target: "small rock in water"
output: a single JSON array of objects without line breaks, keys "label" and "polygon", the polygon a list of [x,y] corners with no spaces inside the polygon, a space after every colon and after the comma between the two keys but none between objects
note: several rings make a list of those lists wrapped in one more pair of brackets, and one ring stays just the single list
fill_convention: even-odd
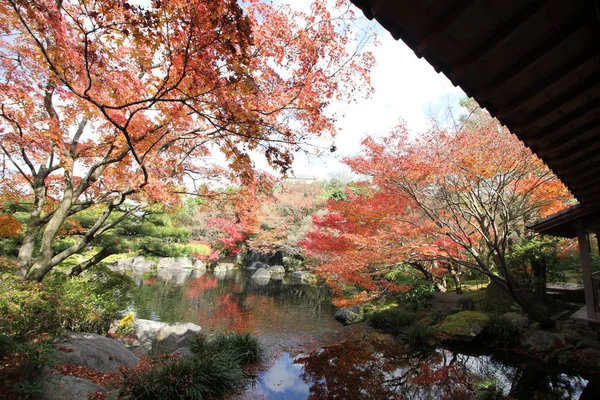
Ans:
[{"label": "small rock in water", "polygon": [[362,321],[361,311],[360,307],[356,306],[347,308],[343,307],[336,311],[334,315],[335,319],[341,322],[345,325],[348,325],[360,322]]}]

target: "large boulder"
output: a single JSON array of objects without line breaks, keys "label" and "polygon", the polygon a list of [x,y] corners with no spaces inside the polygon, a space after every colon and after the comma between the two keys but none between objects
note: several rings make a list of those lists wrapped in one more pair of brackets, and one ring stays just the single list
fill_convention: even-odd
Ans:
[{"label": "large boulder", "polygon": [[140,358],[118,341],[107,337],[91,333],[86,333],[70,332],[63,341],[56,344],[57,349],[56,358],[58,362],[71,363],[81,366],[84,366],[99,372],[106,373],[118,370],[121,365],[130,368],[134,368]]},{"label": "large boulder", "polygon": [[451,293],[435,292],[429,300],[429,304],[432,310],[436,311],[449,312],[458,310],[461,311],[471,311],[475,310],[475,305],[472,299],[468,296]]},{"label": "large boulder", "polygon": [[152,344],[152,350],[156,353],[170,353],[180,348],[189,346],[192,340],[200,336],[204,335],[200,326],[190,323],[174,323],[165,325],[158,330]]},{"label": "large boulder", "polygon": [[438,326],[439,332],[443,335],[442,339],[448,342],[459,343],[468,343],[480,338],[488,324],[490,318],[488,314],[482,312],[470,311],[463,311],[447,316]]},{"label": "large boulder", "polygon": [[106,389],[86,379],[74,376],[62,375],[56,372],[47,371],[48,373],[42,375],[41,380],[41,390],[37,398],[41,400],[87,400],[90,393],[99,392],[106,394]]},{"label": "large boulder", "polygon": [[141,357],[147,354],[151,351],[154,340],[159,330],[168,324],[167,323],[143,319],[135,319],[133,327],[133,331],[136,338],[133,342],[124,342],[125,346]]},{"label": "large boulder", "polygon": [[540,330],[531,330],[522,335],[520,341],[520,345],[527,350],[540,353],[549,353],[561,348],[564,348],[568,340],[567,335],[563,333],[558,333]]},{"label": "large boulder", "polygon": [[357,306],[351,307],[343,307],[337,310],[335,314],[334,313],[334,318],[345,325],[348,325],[356,323],[361,322],[363,318],[361,308]]},{"label": "large boulder", "polygon": [[504,314],[503,313],[503,317],[510,322],[510,324],[521,331],[523,331],[529,328],[531,324],[531,322],[528,317],[516,312],[508,312]]}]

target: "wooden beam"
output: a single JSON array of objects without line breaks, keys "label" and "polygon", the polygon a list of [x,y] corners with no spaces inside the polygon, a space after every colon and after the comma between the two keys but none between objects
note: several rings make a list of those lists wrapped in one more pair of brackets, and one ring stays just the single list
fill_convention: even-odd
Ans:
[{"label": "wooden beam", "polygon": [[596,314],[598,307],[596,301],[592,279],[588,240],[587,235],[585,231],[585,227],[581,221],[578,221],[576,226],[577,232],[581,264],[583,276],[585,300],[586,302],[586,309],[588,318],[593,319],[598,319]]},{"label": "wooden beam", "polygon": [[542,106],[526,114],[522,113],[517,113],[513,118],[503,113],[505,122],[510,125],[516,130],[526,129],[527,124],[532,124],[546,117],[551,113],[559,111],[562,107],[583,96],[590,96],[591,92],[596,92],[600,85],[600,70],[591,75],[591,79],[581,81],[578,85],[574,86],[559,96],[553,98]]},{"label": "wooden beam", "polygon": [[510,38],[510,35],[530,19],[537,14],[539,10],[548,6],[554,2],[540,1],[534,1],[529,4],[514,18],[503,24],[501,28],[496,31],[492,36],[485,40],[465,57],[455,64],[454,68],[451,69],[450,74],[455,78],[460,78],[469,68],[487,55],[498,46]]},{"label": "wooden beam", "polygon": [[580,160],[584,159],[586,155],[595,153],[600,152],[600,140],[598,140],[598,136],[594,136],[586,142],[580,142],[576,148],[565,156],[559,153],[557,154],[553,153],[549,158],[552,159],[552,164],[557,168],[561,168],[568,165],[576,163]]},{"label": "wooden beam", "polygon": [[[527,134],[527,138],[531,140],[538,136],[543,132],[557,132],[566,125],[573,123],[579,119],[589,114],[597,111],[600,107],[600,96],[569,112],[556,121],[548,125],[538,128],[538,134]],[[528,121],[527,125],[523,124],[522,126],[513,128],[514,131],[523,133],[528,131],[534,125],[535,121]]]},{"label": "wooden beam", "polygon": [[427,51],[430,45],[438,40],[443,36],[447,34],[446,29],[455,22],[458,17],[472,4],[472,0],[460,0],[458,4],[449,11],[445,13],[442,19],[436,23],[434,29],[425,37],[420,40],[416,46],[418,51],[423,54]]},{"label": "wooden beam", "polygon": [[567,154],[579,148],[582,141],[586,141],[591,138],[598,138],[598,133],[597,131],[600,126],[600,115],[593,120],[567,134],[561,134],[554,132],[544,135],[538,135],[532,138],[523,138],[528,143],[535,144],[539,150],[539,155],[544,156],[554,154]]},{"label": "wooden beam", "polygon": [[532,87],[511,100],[509,104],[503,107],[498,113],[499,118],[505,117],[531,100],[540,93],[549,88],[566,77],[584,67],[591,62],[595,62],[600,59],[597,48],[596,46],[590,46],[589,51],[585,51],[551,74],[547,77],[537,83]]},{"label": "wooden beam", "polygon": [[600,161],[600,153],[594,154],[590,152],[587,156],[580,158],[579,162],[572,162],[568,167],[564,168],[555,167],[561,170],[564,174],[573,175],[578,175],[578,172],[584,172],[594,168]]},{"label": "wooden beam", "polygon": [[582,24],[580,20],[576,19],[563,29],[560,30],[551,37],[547,38],[540,46],[536,48],[524,57],[520,58],[516,63],[501,72],[480,88],[479,92],[485,94],[485,97],[491,97],[500,87],[523,71],[527,69],[533,64],[548,53],[555,51],[572,40],[572,36],[576,35],[589,28],[586,24]]}]

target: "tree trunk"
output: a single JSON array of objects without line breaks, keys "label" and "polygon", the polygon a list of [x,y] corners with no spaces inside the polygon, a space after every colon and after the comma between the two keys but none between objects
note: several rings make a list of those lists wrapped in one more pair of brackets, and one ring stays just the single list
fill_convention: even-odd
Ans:
[{"label": "tree trunk", "polygon": [[103,248],[102,250],[87,260],[71,268],[64,272],[69,276],[77,276],[86,270],[92,267],[97,264],[104,259],[114,253],[114,252],[107,248]]},{"label": "tree trunk", "polygon": [[25,236],[19,251],[17,261],[21,275],[26,277],[33,263],[33,255],[35,248],[35,244],[42,227],[41,219],[41,215],[45,202],[46,189],[42,181],[39,185],[37,181],[33,184],[34,200],[34,204],[27,224],[27,228]]},{"label": "tree trunk", "polygon": [[451,267],[449,268],[450,274],[455,284],[455,290],[457,294],[462,294],[463,292],[462,290],[460,276],[458,272],[455,267]]},{"label": "tree trunk", "polygon": [[534,259],[531,263],[533,275],[534,292],[539,299],[544,302],[546,301],[546,289],[547,271],[546,264],[539,260]]},{"label": "tree trunk", "polygon": [[548,316],[548,310],[537,298],[534,293],[527,288],[520,287],[515,281],[510,274],[507,274],[506,279],[502,279],[501,277],[491,274],[489,276],[492,281],[507,292],[518,305],[521,306],[528,316],[533,320],[540,323],[545,327],[553,327],[556,322]]}]

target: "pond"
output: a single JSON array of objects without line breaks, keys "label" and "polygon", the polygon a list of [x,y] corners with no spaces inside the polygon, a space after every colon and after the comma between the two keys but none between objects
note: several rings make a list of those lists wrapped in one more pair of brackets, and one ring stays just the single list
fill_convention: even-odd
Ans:
[{"label": "pond", "polygon": [[187,270],[177,271],[160,270],[158,274],[132,274],[136,282],[132,307],[138,317],[168,322],[191,322],[199,325],[208,333],[228,331],[252,332],[258,335],[269,350],[270,357],[265,368],[250,387],[235,397],[241,399],[314,399],[329,398],[352,399],[472,399],[486,388],[491,398],[496,394],[522,399],[570,399],[587,398],[589,392],[596,393],[598,384],[561,370],[500,354],[486,354],[485,350],[472,347],[457,349],[442,348],[414,351],[400,344],[388,335],[378,333],[363,324],[346,327],[334,320],[330,296],[326,289],[297,283],[288,278],[259,282],[253,280],[249,272],[242,270],[232,270],[220,275]]}]

